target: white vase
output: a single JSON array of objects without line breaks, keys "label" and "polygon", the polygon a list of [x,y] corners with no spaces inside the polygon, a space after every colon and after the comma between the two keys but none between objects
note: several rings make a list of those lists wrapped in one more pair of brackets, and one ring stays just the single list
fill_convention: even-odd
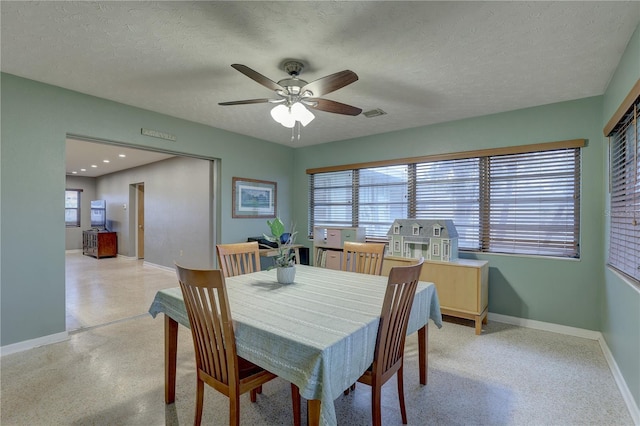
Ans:
[{"label": "white vase", "polygon": [[277,267],[277,281],[281,284],[289,284],[294,282],[296,269],[294,265],[290,267]]}]

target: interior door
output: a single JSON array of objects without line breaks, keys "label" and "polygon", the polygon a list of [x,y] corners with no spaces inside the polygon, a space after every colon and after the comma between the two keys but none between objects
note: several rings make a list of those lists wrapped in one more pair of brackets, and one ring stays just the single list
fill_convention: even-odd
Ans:
[{"label": "interior door", "polygon": [[144,259],[144,183],[142,183],[137,185],[137,222],[138,226],[137,231],[137,259]]}]

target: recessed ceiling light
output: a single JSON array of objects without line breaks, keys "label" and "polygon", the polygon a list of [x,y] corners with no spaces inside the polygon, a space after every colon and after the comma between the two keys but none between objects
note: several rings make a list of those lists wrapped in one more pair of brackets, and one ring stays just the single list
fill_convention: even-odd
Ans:
[{"label": "recessed ceiling light", "polygon": [[82,172],[85,172],[87,170],[83,168],[79,170]]},{"label": "recessed ceiling light", "polygon": [[73,174],[77,174],[79,172],[75,171],[70,172]]},{"label": "recessed ceiling light", "polygon": [[97,165],[91,165],[92,168],[97,168]]},{"label": "recessed ceiling light", "polygon": [[125,158],[127,156],[124,154],[119,154],[120,159],[121,158]]},{"label": "recessed ceiling light", "polygon": [[106,159],[102,161],[104,162],[102,163],[109,163],[110,161]]}]

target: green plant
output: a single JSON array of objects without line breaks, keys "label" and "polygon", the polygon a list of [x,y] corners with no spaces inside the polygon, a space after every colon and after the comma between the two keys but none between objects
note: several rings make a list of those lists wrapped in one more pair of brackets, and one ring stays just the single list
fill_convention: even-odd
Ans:
[{"label": "green plant", "polygon": [[296,232],[293,226],[290,232],[286,232],[286,228],[280,218],[278,216],[272,221],[267,220],[271,233],[270,235],[264,234],[265,239],[273,243],[277,243],[277,254],[274,258],[275,264],[267,269],[272,269],[275,267],[290,267],[295,265],[295,254],[292,246],[295,241]]}]

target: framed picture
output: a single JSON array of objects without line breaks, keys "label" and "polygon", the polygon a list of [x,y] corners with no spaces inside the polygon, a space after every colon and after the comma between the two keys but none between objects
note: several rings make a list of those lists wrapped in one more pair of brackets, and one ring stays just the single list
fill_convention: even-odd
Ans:
[{"label": "framed picture", "polygon": [[232,218],[276,218],[277,186],[277,182],[232,177]]}]

